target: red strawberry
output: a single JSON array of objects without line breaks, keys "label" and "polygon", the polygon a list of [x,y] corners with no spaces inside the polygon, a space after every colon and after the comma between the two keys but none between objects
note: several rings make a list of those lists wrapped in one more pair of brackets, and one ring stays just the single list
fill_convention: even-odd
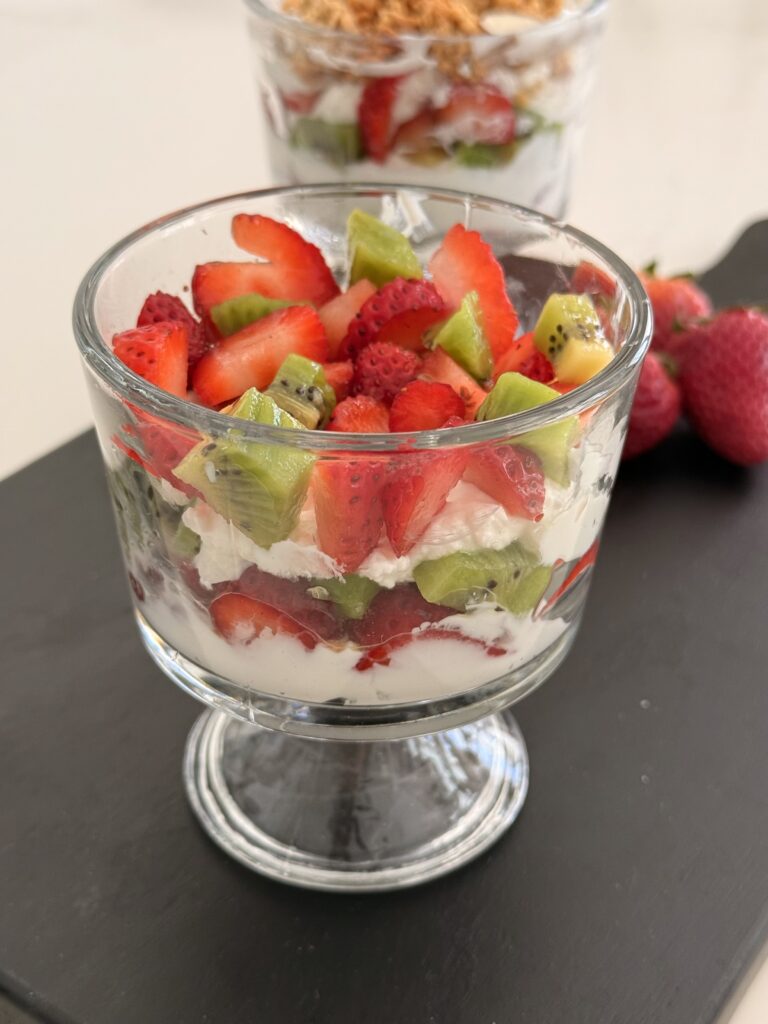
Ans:
[{"label": "red strawberry", "polygon": [[164,322],[177,322],[186,325],[188,333],[188,355],[189,369],[191,370],[206,350],[208,346],[202,326],[191,314],[181,299],[176,296],[159,291],[146,298],[137,319],[137,327]]},{"label": "red strawberry", "polygon": [[272,290],[261,292],[275,298],[305,300],[315,305],[322,305],[339,294],[339,288],[319,248],[306,240],[296,231],[286,224],[258,214],[238,214],[232,220],[232,235],[237,245],[256,256],[269,261],[267,265],[262,265],[265,276],[269,277]]},{"label": "red strawberry", "polygon": [[363,348],[375,341],[390,342],[404,348],[418,350],[423,347],[423,337],[427,330],[445,317],[447,311],[445,303],[438,293],[434,285],[427,281],[397,278],[385,285],[366,301],[352,321],[340,349],[344,358],[355,358]]},{"label": "red strawberry", "polygon": [[387,643],[368,648],[355,665],[355,669],[359,671],[365,671],[372,668],[376,665],[388,666],[391,662],[391,656],[395,651],[412,643],[417,643],[423,640],[446,639],[481,647],[488,656],[497,657],[505,655],[507,650],[498,646],[486,644],[483,640],[463,634],[457,630],[443,627],[432,624],[426,624],[415,633],[404,634],[394,638]]},{"label": "red strawberry", "polygon": [[278,577],[251,566],[242,575],[233,588],[230,584],[228,589],[255,599],[290,617],[313,634],[318,640],[332,640],[338,638],[342,631],[341,624],[336,616],[332,604],[315,598],[308,592],[311,581],[307,579],[291,580]]},{"label": "red strawberry", "polygon": [[671,433],[679,417],[681,409],[681,395],[679,386],[667,373],[660,359],[649,350],[642,366],[630,415],[628,433],[622,457],[628,459],[652,449]]},{"label": "red strawberry", "polygon": [[412,584],[405,584],[392,589],[383,589],[373,599],[363,619],[350,625],[352,634],[357,643],[365,647],[374,647],[390,643],[397,638],[409,637],[413,630],[427,623],[435,623],[456,612],[453,609],[428,602],[424,599],[416,586]]},{"label": "red strawberry", "polygon": [[531,451],[508,444],[504,444],[473,451],[470,455],[464,477],[468,481],[495,499],[511,515],[535,521],[542,519],[545,497],[545,480],[540,461]]},{"label": "red strawberry", "polygon": [[705,442],[725,458],[742,465],[756,464],[768,459],[768,316],[756,310],[733,308],[719,313],[707,324],[690,331],[682,362],[681,382],[686,411],[693,425]]},{"label": "red strawberry", "polygon": [[641,279],[650,299],[654,316],[654,331],[651,347],[668,354],[677,360],[681,357],[682,351],[686,341],[684,330],[698,320],[709,316],[712,312],[712,305],[707,295],[689,277],[663,278],[641,273]]},{"label": "red strawberry", "polygon": [[396,77],[370,79],[362,94],[358,110],[358,121],[365,153],[377,162],[384,162],[391,147],[393,132],[392,114],[400,79]]},{"label": "red strawberry", "polygon": [[421,368],[421,360],[416,353],[387,342],[374,342],[360,352],[355,363],[352,390],[354,394],[366,394],[389,405],[401,389],[418,375]]},{"label": "red strawberry", "polygon": [[349,396],[354,370],[354,364],[350,361],[342,361],[338,362],[331,362],[323,364],[323,368],[327,382],[334,390],[337,402],[340,402]]},{"label": "red strawberry", "polygon": [[546,601],[545,605],[540,609],[541,616],[552,607],[573,585],[583,574],[595,564],[596,559],[599,548],[599,540],[595,540],[588,550],[578,559],[557,588]]},{"label": "red strawberry", "polygon": [[295,91],[281,93],[281,98],[285,108],[295,113],[307,115],[312,111],[320,96],[320,92],[306,93]]},{"label": "red strawberry", "polygon": [[287,613],[279,610],[260,600],[238,593],[227,593],[218,597],[211,603],[209,611],[215,628],[228,642],[248,644],[261,635],[265,630],[275,634],[294,635],[309,651],[316,646],[316,638],[313,633]]},{"label": "red strawberry", "polygon": [[504,272],[490,247],[477,231],[469,231],[460,224],[455,224],[445,235],[441,245],[432,257],[429,266],[437,290],[451,308],[457,309],[469,291],[477,291],[485,330],[495,359],[500,358],[514,340],[518,326],[518,316],[507,294]]},{"label": "red strawberry", "polygon": [[336,560],[346,572],[354,572],[377,545],[382,528],[381,492],[385,474],[385,465],[380,461],[368,461],[361,459],[320,462],[315,468],[313,476],[313,490],[318,547]]},{"label": "red strawberry", "polygon": [[333,431],[357,433],[382,433],[389,432],[389,417],[387,407],[377,399],[362,395],[356,397],[346,398],[337,405],[333,413],[327,429]]},{"label": "red strawberry", "polygon": [[412,154],[425,154],[433,149],[439,155],[444,148],[435,134],[437,129],[434,111],[430,110],[423,110],[401,125],[396,132],[392,148]]},{"label": "red strawberry", "polygon": [[616,290],[616,282],[606,271],[587,261],[583,261],[577,265],[572,274],[570,287],[572,292],[580,294],[600,295],[608,297],[614,297]]},{"label": "red strawberry", "polygon": [[487,392],[457,363],[443,350],[439,347],[425,356],[422,367],[422,377],[450,385],[459,395],[465,403],[465,418],[473,420],[479,407],[487,397]]},{"label": "red strawberry", "polygon": [[390,430],[394,432],[403,432],[440,429],[450,419],[462,419],[465,414],[465,403],[450,385],[434,381],[414,380],[403,388],[395,398],[390,409]]},{"label": "red strawberry", "polygon": [[332,299],[318,310],[318,314],[325,329],[328,339],[330,355],[332,359],[338,358],[339,349],[346,335],[352,320],[364,304],[376,291],[376,286],[366,279],[361,279],[344,292]]},{"label": "red strawberry", "polygon": [[250,387],[265,389],[271,382],[287,354],[296,353],[321,362],[327,358],[327,343],[324,331],[316,312],[308,306],[293,306],[274,312],[226,338],[204,356],[197,365],[193,374],[193,388],[202,402],[214,406],[237,397]]},{"label": "red strawberry", "polygon": [[516,339],[510,347],[499,358],[494,367],[494,379],[498,379],[502,373],[515,371],[533,380],[545,383],[551,382],[555,375],[554,368],[548,359],[536,347],[533,338],[533,333],[529,332]]},{"label": "red strawberry", "polygon": [[511,142],[515,139],[516,119],[513,104],[497,89],[490,85],[473,85],[464,84],[454,86],[447,104],[436,112],[436,120],[443,137],[448,131],[452,140],[470,143],[484,143],[494,145],[503,145]]},{"label": "red strawberry", "polygon": [[132,329],[116,334],[113,339],[113,349],[116,356],[135,373],[154,385],[180,397],[185,397],[187,392],[188,335],[186,326],[177,322],[166,322]]},{"label": "red strawberry", "polygon": [[449,493],[462,476],[466,465],[467,455],[463,449],[436,453],[422,452],[404,456],[396,456],[383,493],[383,503],[385,527],[393,551],[399,556],[407,553],[420,538],[434,518],[444,507]]},{"label": "red strawberry", "polygon": [[210,309],[215,305],[241,295],[256,292],[275,298],[280,297],[264,290],[274,286],[272,270],[270,264],[251,262],[212,262],[195,266],[191,285],[194,309],[201,318],[208,337],[214,340],[219,338],[219,334],[209,315]]},{"label": "red strawberry", "polygon": [[173,471],[187,454],[200,440],[200,436],[132,406],[131,410],[137,421],[124,428],[125,432],[136,437],[141,455],[124,447],[127,452],[149,472],[155,476],[166,480],[179,490],[191,497],[198,497],[198,491],[177,478]]}]

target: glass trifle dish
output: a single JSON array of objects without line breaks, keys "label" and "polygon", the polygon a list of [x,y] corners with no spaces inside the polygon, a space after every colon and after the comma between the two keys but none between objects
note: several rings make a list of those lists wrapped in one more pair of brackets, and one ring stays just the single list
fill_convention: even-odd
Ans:
[{"label": "glass trifle dish", "polygon": [[208,833],[233,856],[273,878],[325,889],[385,889],[413,884],[450,870],[483,850],[515,819],[527,791],[528,763],[522,736],[506,708],[552,674],[576,636],[624,438],[633,389],[652,326],[647,299],[634,274],[604,247],[576,231],[513,205],[445,191],[322,185],[259,192],[216,200],[156,221],[120,242],[95,264],[79,289],[74,316],[141,638],[153,659],[171,679],[209,706],[188,740],[184,777],[192,805]]},{"label": "glass trifle dish", "polygon": [[579,142],[606,0],[351,0],[246,0],[257,88],[264,110],[272,175],[277,184],[326,181],[406,182],[426,187],[438,186],[498,197],[559,216],[566,210],[573,159]]}]

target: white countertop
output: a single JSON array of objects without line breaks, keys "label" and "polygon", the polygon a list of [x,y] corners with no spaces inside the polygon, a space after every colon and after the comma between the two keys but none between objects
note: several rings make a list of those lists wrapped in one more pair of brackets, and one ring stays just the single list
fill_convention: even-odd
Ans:
[{"label": "white countertop", "polygon": [[[260,187],[268,183],[239,0],[0,0],[0,117],[3,245],[0,253],[6,364],[0,379],[0,478],[88,427],[90,414],[70,328],[71,303],[78,281],[93,259],[120,236],[158,215],[211,196]],[[768,113],[768,2],[764,0],[614,0],[602,63],[569,218],[638,265],[658,256],[663,270],[694,270],[711,264],[745,224],[768,213],[766,117]],[[762,970],[739,1009],[733,1024],[764,1024],[768,1018],[768,970]]]}]

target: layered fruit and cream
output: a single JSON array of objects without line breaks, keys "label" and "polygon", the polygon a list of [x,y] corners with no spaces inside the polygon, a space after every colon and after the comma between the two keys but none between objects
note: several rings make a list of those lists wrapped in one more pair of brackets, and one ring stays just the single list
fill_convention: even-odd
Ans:
[{"label": "layered fruit and cream", "polygon": [[[447,232],[424,268],[403,234],[359,209],[348,220],[349,279],[341,289],[319,249],[287,225],[259,215],[237,215],[232,237],[257,260],[207,263],[195,268],[191,287],[196,317],[178,297],[156,292],[145,301],[136,327],[114,336],[113,351],[135,373],[171,393],[228,415],[201,417],[196,431],[127,405],[123,426],[110,440],[111,487],[131,580],[144,627],[209,679],[303,701],[373,704],[422,700],[461,692],[529,668],[564,640],[578,611],[570,600],[591,566],[625,432],[612,406],[551,418],[522,434],[497,430],[492,441],[460,428],[546,405],[601,371],[615,355],[601,325],[611,302],[611,282],[601,281],[599,303],[579,292],[549,296],[532,331],[522,334],[501,265],[481,235],[457,224]],[[336,438],[331,447],[312,440],[324,434]]]}]

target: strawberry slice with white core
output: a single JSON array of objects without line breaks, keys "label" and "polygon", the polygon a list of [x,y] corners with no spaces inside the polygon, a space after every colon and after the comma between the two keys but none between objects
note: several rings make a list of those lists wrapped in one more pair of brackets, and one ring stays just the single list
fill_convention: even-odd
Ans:
[{"label": "strawberry slice with white core", "polygon": [[422,364],[421,376],[429,380],[437,381],[451,386],[465,403],[465,415],[467,419],[473,420],[477,411],[487,397],[487,392],[457,363],[443,349],[439,347],[426,355]]},{"label": "strawberry slice with white core", "polygon": [[429,266],[435,287],[451,309],[458,309],[467,293],[477,291],[485,331],[495,360],[499,358],[513,342],[519,323],[516,311],[507,293],[504,272],[491,247],[478,232],[467,230],[462,224],[457,224],[448,230],[440,247],[431,258]]},{"label": "strawberry slice with white core", "polygon": [[216,598],[211,604],[209,611],[216,630],[231,643],[248,644],[265,633],[290,635],[296,637],[309,651],[316,646],[316,638],[312,632],[285,612],[277,609],[266,603],[240,593],[227,593]]},{"label": "strawberry slice with white core", "polygon": [[376,546],[380,537],[383,523],[381,501],[381,493],[385,477],[385,464],[381,461],[368,461],[360,459],[321,462],[315,468],[313,475],[313,493],[318,546],[347,572],[354,572]]},{"label": "strawberry slice with white core", "polygon": [[512,103],[495,87],[485,84],[474,85],[463,84],[454,86],[446,105],[435,112],[436,132],[446,142],[458,141],[472,144],[479,143],[494,145],[506,145],[514,140],[516,131],[516,116]]},{"label": "strawberry slice with white core", "polygon": [[421,280],[411,280],[396,278],[381,288],[364,303],[352,321],[340,348],[341,358],[355,358],[363,348],[375,341],[392,343],[406,349],[419,350],[423,348],[423,339],[426,332],[447,315],[447,308],[444,300],[432,283]]},{"label": "strawberry slice with white core", "polygon": [[118,333],[113,337],[113,352],[129,369],[149,382],[176,396],[185,397],[187,392],[188,332],[186,325],[175,321],[169,321],[144,326]]},{"label": "strawberry slice with white core", "polygon": [[376,287],[371,282],[364,278],[354,284],[346,291],[332,299],[318,310],[318,314],[326,331],[329,347],[330,359],[338,358],[339,350],[353,319],[368,299],[376,293]]},{"label": "strawberry slice with white core", "polygon": [[517,516],[534,521],[542,519],[545,497],[545,478],[539,459],[531,451],[511,445],[505,444],[472,452],[468,462],[464,479],[495,499],[512,516]]},{"label": "strawberry slice with white core", "polygon": [[193,373],[193,387],[201,401],[207,405],[216,406],[239,396],[251,386],[263,391],[272,382],[285,357],[293,353],[320,362],[326,361],[328,348],[324,330],[316,312],[308,306],[295,306],[276,311],[223,340],[200,360]]}]

